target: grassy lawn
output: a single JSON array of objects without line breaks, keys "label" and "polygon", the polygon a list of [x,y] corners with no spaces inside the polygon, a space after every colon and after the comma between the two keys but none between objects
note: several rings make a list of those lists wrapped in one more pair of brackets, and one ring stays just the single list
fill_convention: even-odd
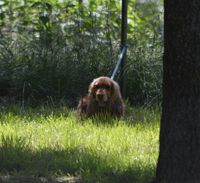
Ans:
[{"label": "grassy lawn", "polygon": [[[102,183],[106,182],[121,183],[145,183],[151,180],[154,175],[156,163],[158,155],[158,145],[159,125],[160,115],[158,110],[142,109],[129,109],[127,118],[119,121],[112,119],[90,119],[80,122],[76,120],[75,111],[62,107],[58,108],[42,107],[34,109],[30,108],[23,110],[17,106],[13,106],[0,109],[0,175],[24,176],[47,177],[75,177],[74,182]],[[67,180],[62,182],[71,182]]]}]

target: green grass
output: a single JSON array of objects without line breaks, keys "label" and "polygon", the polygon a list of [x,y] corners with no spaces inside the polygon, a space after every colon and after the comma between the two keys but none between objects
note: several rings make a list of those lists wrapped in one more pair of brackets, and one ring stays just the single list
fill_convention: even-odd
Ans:
[{"label": "green grass", "polygon": [[64,107],[58,108],[50,108],[42,107],[34,109],[30,108],[22,110],[16,105],[11,107],[1,108],[0,113],[0,173],[11,172],[19,173],[24,175],[53,176],[69,175],[70,176],[80,176],[83,182],[113,182],[117,183],[126,182],[141,183],[149,181],[153,178],[155,171],[156,163],[158,155],[158,144],[159,124],[160,116],[158,110],[136,109],[129,109],[128,116],[124,119],[119,121],[112,119],[90,119],[80,122],[76,120],[75,112]]}]

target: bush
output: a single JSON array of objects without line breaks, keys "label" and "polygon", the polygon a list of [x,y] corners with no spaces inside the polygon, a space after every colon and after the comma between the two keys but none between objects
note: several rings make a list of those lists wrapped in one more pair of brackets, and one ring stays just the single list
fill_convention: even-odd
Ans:
[{"label": "bush", "polygon": [[[4,3],[5,11],[1,12],[0,29],[1,33],[0,46],[0,96],[8,96],[24,103],[38,104],[45,101],[59,103],[64,101],[64,104],[75,106],[78,97],[87,93],[88,86],[92,79],[103,75],[110,76],[117,61],[120,50],[119,44],[120,34],[120,5],[118,1],[113,0],[108,3],[107,1],[91,1],[86,5],[80,2],[67,4],[54,2],[48,3],[42,3],[36,2],[22,5],[14,1],[11,12],[8,8],[8,4]],[[161,25],[160,16],[162,16],[157,4],[151,3],[150,9],[145,3],[137,3],[132,0],[129,3],[130,13],[128,45],[128,61],[125,67],[125,71],[127,91],[126,95],[132,104],[149,105],[160,102],[161,94],[160,96],[162,68],[162,33],[159,29]],[[119,75],[115,78],[119,82]]]}]

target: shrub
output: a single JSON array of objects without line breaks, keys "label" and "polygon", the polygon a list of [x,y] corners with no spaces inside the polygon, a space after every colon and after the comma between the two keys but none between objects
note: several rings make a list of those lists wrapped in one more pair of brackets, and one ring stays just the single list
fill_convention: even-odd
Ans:
[{"label": "shrub", "polygon": [[[0,43],[0,96],[8,96],[24,103],[29,103],[36,104],[47,101],[59,103],[64,101],[64,104],[73,105],[76,103],[78,97],[87,93],[87,88],[92,79],[101,75],[110,76],[113,70],[119,55],[120,23],[120,6],[119,2],[115,0],[108,1],[89,1],[86,5],[80,2],[72,3],[58,3],[54,2],[48,3],[32,2],[28,2],[21,4],[17,1],[13,2],[10,10],[7,3],[3,4],[4,10],[1,14],[0,27],[1,36]],[[146,3],[137,3],[133,0],[129,1],[129,12],[128,61],[125,67],[125,71],[127,91],[126,95],[132,104],[148,105],[159,102],[161,97],[160,92],[161,87],[162,63],[162,32],[160,29],[162,23],[159,18],[162,16],[157,4],[151,2],[149,8]],[[115,78],[119,82],[119,75]]]}]

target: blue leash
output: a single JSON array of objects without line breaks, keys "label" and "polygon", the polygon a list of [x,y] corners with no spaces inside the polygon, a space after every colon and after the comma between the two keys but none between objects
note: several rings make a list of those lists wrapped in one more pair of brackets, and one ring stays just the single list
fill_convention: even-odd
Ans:
[{"label": "blue leash", "polygon": [[111,76],[112,81],[113,80],[116,74],[119,69],[119,67],[123,58],[125,53],[127,49],[127,45],[122,45],[122,49],[123,48],[120,55],[114,70]]}]

